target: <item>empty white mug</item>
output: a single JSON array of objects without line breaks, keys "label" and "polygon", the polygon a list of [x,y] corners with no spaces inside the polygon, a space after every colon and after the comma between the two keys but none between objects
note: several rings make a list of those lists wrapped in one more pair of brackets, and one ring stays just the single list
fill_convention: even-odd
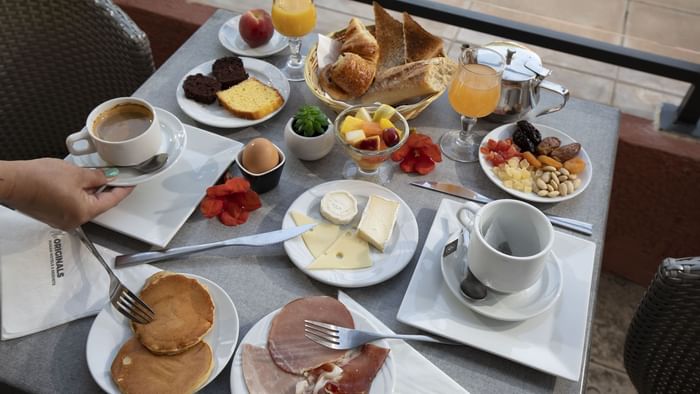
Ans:
[{"label": "empty white mug", "polygon": [[[76,156],[90,154],[97,152],[104,161],[117,166],[128,166],[138,164],[158,153],[161,143],[161,132],[156,111],[151,104],[142,99],[130,97],[122,97],[109,100],[95,107],[87,117],[85,129],[69,135],[66,140],[66,144],[70,153]],[[152,117],[150,126],[133,138],[119,141],[108,141],[98,135],[95,129],[97,119],[104,113],[124,104],[136,104],[144,107],[149,110]],[[78,147],[79,141],[83,141],[84,147]]]},{"label": "empty white mug", "polygon": [[554,241],[554,231],[550,222],[540,210],[522,201],[504,199],[491,202],[483,206],[468,201],[458,212],[458,217],[469,233],[469,240],[466,263],[473,274],[484,284],[493,290],[505,293],[513,293],[529,288],[540,278]]}]

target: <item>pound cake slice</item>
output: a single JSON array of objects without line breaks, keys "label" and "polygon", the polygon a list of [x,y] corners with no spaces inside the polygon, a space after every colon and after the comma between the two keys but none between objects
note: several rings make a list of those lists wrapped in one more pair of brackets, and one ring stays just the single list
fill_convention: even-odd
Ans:
[{"label": "pound cake slice", "polygon": [[262,118],[275,111],[283,105],[284,100],[277,90],[252,77],[228,89],[216,93],[220,104],[237,117],[254,120]]}]

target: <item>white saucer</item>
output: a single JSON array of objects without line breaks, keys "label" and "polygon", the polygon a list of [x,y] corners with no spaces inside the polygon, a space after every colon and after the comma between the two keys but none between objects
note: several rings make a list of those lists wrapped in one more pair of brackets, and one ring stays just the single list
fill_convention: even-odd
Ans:
[{"label": "white saucer", "polygon": [[[242,364],[242,352],[243,344],[249,344],[263,347],[267,345],[267,339],[272,320],[279,312],[281,308],[270,313],[254,324],[242,340],[240,345],[236,351],[232,362],[230,384],[232,394],[248,394],[249,392],[244,378]],[[377,374],[372,383],[369,394],[385,394],[393,393],[395,384],[396,376],[395,365],[392,352],[389,352],[382,367]],[[371,323],[368,317],[361,313],[352,309],[348,308],[352,316],[356,328],[359,329],[377,332],[379,331],[378,327]],[[385,340],[380,340],[372,343],[385,348],[390,348],[389,343]]]},{"label": "white saucer", "polygon": [[[111,376],[110,368],[114,358],[125,341],[133,335],[127,319],[114,309],[111,304],[107,304],[94,320],[87,338],[86,355],[89,371],[96,382],[106,393],[120,393]],[[211,331],[203,338],[212,348],[214,365],[210,376],[200,389],[213,381],[224,368],[232,356],[237,343],[239,330],[239,320],[235,306],[226,292],[215,283],[205,278],[191,274],[184,275],[198,280],[207,287],[215,305],[215,319]],[[135,292],[142,288],[147,277],[160,270],[153,266],[153,271],[144,277],[135,277],[128,274],[126,270],[118,270],[120,278],[128,288]]]},{"label": "white saucer", "polygon": [[550,254],[541,278],[533,285],[527,289],[511,294],[502,293],[490,290],[487,297],[483,300],[473,301],[465,298],[460,289],[460,283],[466,276],[466,266],[467,246],[461,231],[450,234],[445,246],[455,241],[458,242],[457,250],[446,256],[441,253],[441,267],[442,275],[449,289],[461,303],[476,312],[491,318],[504,321],[520,321],[534,317],[548,310],[559,298],[561,294],[563,278],[559,262],[554,255]]},{"label": "white saucer", "polygon": [[370,182],[355,180],[338,180],[320,184],[308,190],[297,198],[290,206],[285,214],[282,224],[283,229],[294,227],[295,223],[291,216],[291,211],[298,211],[318,221],[327,221],[320,215],[320,201],[327,192],[341,190],[349,191],[358,201],[358,213],[353,222],[342,227],[343,229],[356,228],[370,195],[377,195],[398,201],[400,205],[393,233],[383,254],[370,246],[370,255],[373,265],[367,268],[350,270],[310,270],[305,268],[313,262],[314,258],[306,246],[301,236],[289,240],[284,243],[284,248],[291,261],[305,274],[317,280],[330,285],[341,287],[361,287],[370,286],[385,281],[400,272],[411,260],[416,250],[419,238],[417,222],[410,207],[396,194],[384,187]]},{"label": "white saucer", "polygon": [[[166,163],[160,170],[147,174],[143,174],[132,169],[126,168],[119,168],[119,175],[112,181],[107,184],[110,186],[131,186],[143,183],[169,170],[180,158],[185,150],[187,139],[187,135],[183,125],[178,118],[166,110],[159,108],[155,108],[158,118],[162,135],[161,141],[161,145],[157,153],[168,153],[168,158]],[[70,154],[64,159],[82,167],[106,166],[110,164],[103,160],[97,153],[77,156]]]},{"label": "white saucer", "polygon": [[457,217],[457,212],[464,204],[448,199],[443,199],[436,214],[398,312],[397,321],[465,344],[547,373],[575,381],[580,379],[586,348],[587,329],[590,325],[590,304],[596,252],[596,244],[587,240],[555,230],[554,252],[559,259],[563,275],[562,292],[558,301],[547,311],[532,318],[517,322],[509,322],[488,318],[463,305],[449,289],[442,276],[440,265],[440,255],[449,237],[463,228]]},{"label": "white saucer", "polygon": [[275,30],[270,40],[265,44],[259,47],[252,48],[244,41],[239,33],[239,22],[241,14],[230,19],[221,26],[218,35],[219,40],[225,48],[232,52],[240,55],[259,58],[269,56],[277,53],[285,49],[288,45],[288,39],[280,34]]},{"label": "white saucer", "polygon": [[287,78],[276,66],[261,60],[241,57],[244,67],[249,76],[257,79],[261,82],[275,88],[283,98],[284,102],[278,109],[262,118],[253,120],[236,117],[217,102],[210,104],[200,103],[185,97],[183,86],[185,80],[188,76],[197,74],[212,75],[212,66],[216,59],[203,63],[186,73],[178,84],[176,90],[177,103],[183,111],[194,120],[211,126],[225,128],[238,128],[251,126],[265,121],[273,117],[285,106],[289,99],[291,88]]}]

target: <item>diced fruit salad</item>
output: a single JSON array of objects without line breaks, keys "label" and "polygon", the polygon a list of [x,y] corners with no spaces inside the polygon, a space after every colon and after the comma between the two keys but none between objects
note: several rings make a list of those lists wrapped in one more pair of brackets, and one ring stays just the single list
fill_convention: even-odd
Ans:
[{"label": "diced fruit salad", "polygon": [[527,193],[534,193],[541,197],[562,197],[572,193],[581,187],[582,183],[579,175],[585,170],[586,162],[578,154],[581,148],[581,144],[575,143],[561,146],[560,140],[555,137],[542,137],[539,131],[530,123],[526,121],[519,121],[512,137],[501,140],[490,139],[480,147],[480,151],[493,166],[492,171],[503,183],[505,187]]},{"label": "diced fruit salad", "polygon": [[402,131],[397,128],[390,120],[394,115],[396,111],[392,106],[382,104],[371,117],[366,108],[361,108],[356,111],[354,115],[349,115],[344,118],[339,128],[339,132],[344,141],[358,149],[374,151],[380,151],[396,145],[402,139]]}]

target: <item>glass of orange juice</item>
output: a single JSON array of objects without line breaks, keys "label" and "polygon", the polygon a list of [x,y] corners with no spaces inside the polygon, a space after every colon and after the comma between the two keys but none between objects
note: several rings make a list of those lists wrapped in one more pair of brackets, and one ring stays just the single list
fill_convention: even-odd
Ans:
[{"label": "glass of orange juice", "polygon": [[304,80],[303,72],[304,56],[301,55],[301,41],[302,37],[309,33],[314,29],[316,22],[316,10],[312,0],[273,0],[272,12],[271,15],[273,24],[276,30],[281,34],[289,38],[289,45],[291,53],[288,62],[281,70],[287,77],[291,81],[300,81]]},{"label": "glass of orange juice", "polygon": [[453,109],[461,115],[462,130],[454,130],[443,134],[440,140],[441,151],[450,159],[461,162],[471,162],[478,161],[479,147],[484,134],[473,130],[478,118],[487,116],[493,112],[499,101],[501,89],[501,77],[505,67],[505,60],[501,54],[496,51],[486,48],[465,46],[462,51],[458,68],[448,89],[448,98]]}]

